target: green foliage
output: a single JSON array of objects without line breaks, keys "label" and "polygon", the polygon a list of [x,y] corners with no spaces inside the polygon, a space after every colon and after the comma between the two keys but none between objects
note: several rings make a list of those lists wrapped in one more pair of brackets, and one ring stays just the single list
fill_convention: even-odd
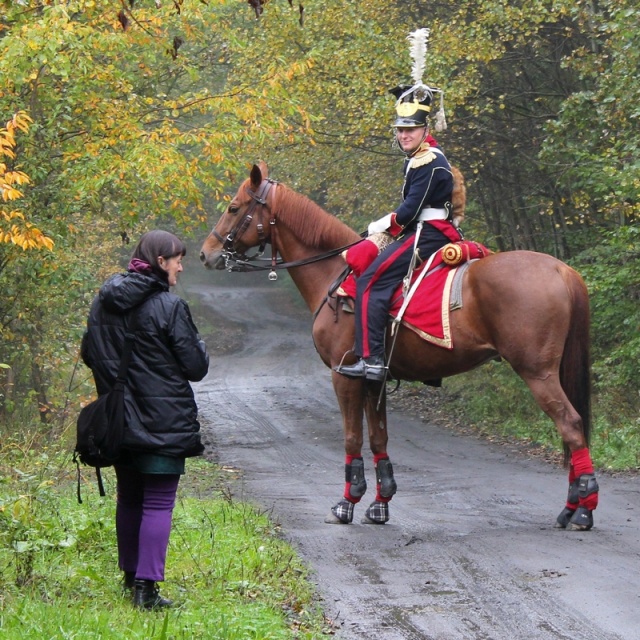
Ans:
[{"label": "green foliage", "polygon": [[640,227],[621,227],[615,231],[602,234],[599,242],[578,256],[576,266],[585,279],[590,293],[593,337],[593,367],[596,386],[601,391],[615,393],[626,406],[640,407],[640,369],[638,365],[640,358]]},{"label": "green foliage", "polygon": [[[604,229],[637,228],[640,202],[639,126],[639,9],[632,0],[507,2],[499,0],[431,4],[384,1],[373,3],[314,0],[304,2],[304,21],[295,3],[271,0],[258,20],[250,4],[223,0],[117,3],[106,0],[70,0],[62,2],[4,2],[0,27],[0,123],[23,111],[34,123],[19,136],[3,174],[29,177],[31,183],[20,183],[21,198],[11,200],[11,215],[28,221],[55,244],[28,256],[14,244],[0,244],[0,361],[12,368],[0,368],[0,422],[10,430],[23,423],[41,423],[55,437],[91,386],[75,376],[78,344],[89,302],[105,276],[122,266],[122,233],[135,241],[141,232],[158,225],[201,237],[207,214],[222,206],[254,160],[267,160],[274,178],[287,181],[359,230],[398,204],[403,156],[392,148],[393,101],[387,89],[410,79],[411,65],[406,34],[422,25],[432,28],[424,80],[444,90],[449,131],[436,134],[448,156],[466,174],[469,203],[465,234],[495,249],[529,248],[570,259],[600,241]],[[584,264],[594,300],[593,327],[596,385],[603,406],[636,406],[621,390],[637,382],[637,326],[632,265],[602,276],[595,272],[606,256],[595,255]]]},{"label": "green foliage", "polygon": [[475,425],[476,429],[485,436],[497,435],[535,444],[542,444],[560,451],[562,446],[554,424],[538,407],[525,383],[517,376],[506,362],[491,361],[481,368],[459,377],[446,380],[447,392],[458,398],[455,402],[456,407],[461,407],[466,420]]},{"label": "green foliage", "polygon": [[[447,415],[458,415],[457,421],[491,441],[497,440],[504,444],[529,447],[544,452],[545,456],[560,463],[562,456],[562,444],[554,424],[535,403],[528,388],[506,363],[491,362],[467,374],[447,379],[443,391]],[[597,393],[592,420],[592,431],[590,449],[596,468],[615,471],[640,469],[640,421],[637,404],[631,408],[627,402],[620,403],[617,395],[609,389],[605,392]]]},{"label": "green foliage", "polygon": [[114,485],[112,471],[106,470],[107,498],[99,498],[89,469],[84,475],[83,504],[77,505],[73,480],[59,475],[60,481],[40,482],[42,473],[54,477],[56,463],[46,455],[25,455],[5,450],[7,466],[0,467],[0,586],[3,594],[0,637],[22,638],[67,637],[98,638],[170,638],[227,640],[309,638],[325,637],[324,622],[306,578],[308,573],[293,551],[278,535],[278,527],[252,506],[232,501],[219,484],[215,467],[203,461],[190,461],[186,480],[180,486],[168,556],[167,580],[162,591],[178,603],[178,607],[165,613],[137,612],[121,591],[121,573],[117,570],[114,519]]},{"label": "green foliage", "polygon": [[599,4],[596,11],[591,11],[592,3],[579,3],[571,10],[590,39],[563,62],[579,78],[581,87],[565,99],[557,119],[549,121],[542,156],[556,167],[564,183],[572,188],[575,208],[584,220],[604,221],[609,226],[637,222],[640,214],[640,163],[637,158],[637,150],[640,143],[639,111],[640,85],[635,80],[640,59],[640,31],[637,26],[640,13],[636,2],[629,0],[610,0]]}]

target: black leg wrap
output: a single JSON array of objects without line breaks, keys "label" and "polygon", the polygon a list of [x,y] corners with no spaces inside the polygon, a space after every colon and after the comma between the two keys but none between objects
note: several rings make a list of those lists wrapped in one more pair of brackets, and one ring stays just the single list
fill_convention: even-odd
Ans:
[{"label": "black leg wrap", "polygon": [[567,498],[567,504],[560,514],[557,516],[555,527],[558,528],[566,528],[575,512],[578,506],[579,496],[579,488],[580,478],[576,478],[570,483]]},{"label": "black leg wrap", "polygon": [[331,511],[336,518],[345,524],[350,524],[353,520],[354,504],[343,498],[336,505],[331,508]]},{"label": "black leg wrap", "polygon": [[[585,506],[578,506],[575,512],[572,516],[566,529],[573,530],[586,531],[592,528],[594,523],[592,510]],[[597,493],[599,490],[598,482],[594,474],[583,474],[578,479],[578,494],[580,501],[593,494]]]},{"label": "black leg wrap", "polygon": [[397,492],[397,484],[394,478],[392,465],[389,459],[380,459],[376,465],[376,475],[379,497],[390,498]]},{"label": "black leg wrap", "polygon": [[345,481],[347,485],[347,489],[349,496],[353,498],[357,501],[366,493],[367,485],[364,473],[364,463],[362,458],[354,458],[350,464],[345,464]]},{"label": "black leg wrap", "polygon": [[579,498],[579,486],[580,478],[576,478],[569,486],[568,494],[567,499],[567,503],[574,504],[577,506]]},{"label": "black leg wrap", "polygon": [[566,528],[570,521],[576,510],[565,507],[562,512],[558,515],[555,526],[557,528],[562,528],[562,529]]},{"label": "black leg wrap", "polygon": [[598,483],[595,475],[591,474],[582,474],[578,479],[578,494],[579,498],[585,498],[590,495],[599,491]]}]

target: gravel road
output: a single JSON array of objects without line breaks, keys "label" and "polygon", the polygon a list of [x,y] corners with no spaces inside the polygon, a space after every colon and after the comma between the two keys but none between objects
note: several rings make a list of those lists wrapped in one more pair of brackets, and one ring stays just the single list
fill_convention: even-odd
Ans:
[{"label": "gravel road", "polygon": [[513,640],[518,639],[632,640],[640,637],[640,485],[635,477],[599,476],[601,492],[593,530],[584,534],[552,528],[566,496],[566,472],[556,464],[428,422],[390,400],[390,454],[399,488],[391,505],[391,521],[382,527],[358,523],[376,490],[371,455],[364,451],[369,489],[350,526],[327,525],[322,521],[343,491],[343,450],[341,420],[328,372],[315,353],[310,334],[311,316],[289,300],[286,288],[259,275],[208,273],[195,284],[183,284],[190,299],[196,296],[215,312],[216,321],[234,337],[211,344],[212,362],[208,376],[195,386],[208,451],[219,463],[240,471],[233,492],[269,511],[310,568],[328,618],[333,621],[337,639]]}]

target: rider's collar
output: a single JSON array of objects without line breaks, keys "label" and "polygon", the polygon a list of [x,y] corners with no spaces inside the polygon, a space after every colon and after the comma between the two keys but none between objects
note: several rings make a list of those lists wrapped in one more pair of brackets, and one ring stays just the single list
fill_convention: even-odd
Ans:
[{"label": "rider's collar", "polygon": [[413,152],[406,154],[407,158],[411,158],[422,152],[428,151],[432,147],[427,141],[425,133],[425,138],[420,144]]}]

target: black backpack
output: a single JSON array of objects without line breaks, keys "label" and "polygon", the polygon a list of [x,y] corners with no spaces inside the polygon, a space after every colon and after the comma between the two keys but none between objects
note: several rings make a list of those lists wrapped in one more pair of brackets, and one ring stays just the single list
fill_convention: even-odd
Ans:
[{"label": "black backpack", "polygon": [[125,335],[123,351],[116,380],[111,390],[90,403],[81,410],[77,419],[76,443],[73,458],[78,470],[78,502],[82,503],[80,492],[80,463],[96,468],[96,472],[100,496],[105,495],[101,472],[101,468],[112,466],[120,458],[126,427],[124,392],[128,368],[135,337],[135,330],[129,330]]}]

